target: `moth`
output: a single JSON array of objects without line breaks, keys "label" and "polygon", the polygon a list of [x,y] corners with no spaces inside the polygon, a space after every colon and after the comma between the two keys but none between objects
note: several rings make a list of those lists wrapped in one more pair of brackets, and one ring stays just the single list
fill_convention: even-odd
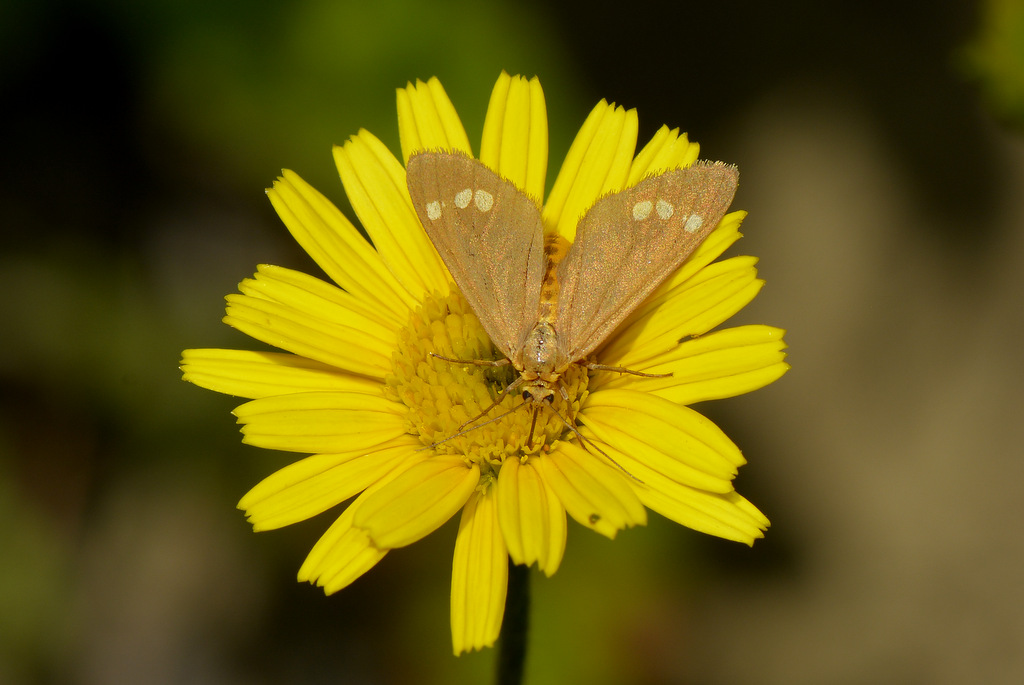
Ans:
[{"label": "moth", "polygon": [[600,198],[579,220],[575,240],[566,251],[556,235],[545,237],[540,208],[527,194],[477,160],[461,152],[427,151],[411,155],[407,165],[407,182],[413,205],[422,225],[487,334],[505,358],[493,365],[511,364],[519,375],[495,400],[518,389],[535,408],[553,399],[562,374],[574,363],[597,369],[649,375],[625,369],[583,362],[705,239],[726,213],[738,186],[738,169],[720,162],[698,162],[688,168],[671,170],[645,178],[636,185]]}]

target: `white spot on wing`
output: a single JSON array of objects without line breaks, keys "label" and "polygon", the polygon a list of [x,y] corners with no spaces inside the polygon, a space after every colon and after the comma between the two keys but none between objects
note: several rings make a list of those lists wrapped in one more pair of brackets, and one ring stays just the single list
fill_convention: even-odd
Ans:
[{"label": "white spot on wing", "polygon": [[435,221],[440,218],[441,214],[441,205],[437,200],[430,202],[426,205],[426,211],[428,219],[432,221]]},{"label": "white spot on wing", "polygon": [[663,199],[659,199],[656,204],[656,211],[659,217],[663,220],[667,220],[674,214],[674,208],[672,204]]},{"label": "white spot on wing", "polygon": [[482,212],[487,212],[492,208],[494,201],[493,195],[487,191],[478,188],[474,195],[474,203],[477,209]]},{"label": "white spot on wing", "polygon": [[700,228],[703,222],[703,218],[698,215],[694,214],[689,217],[686,222],[684,227],[685,231],[690,233],[694,232]]},{"label": "white spot on wing", "polygon": [[652,209],[652,203],[646,199],[635,204],[632,210],[632,215],[635,221],[640,221],[645,220],[649,215]]},{"label": "white spot on wing", "polygon": [[464,209],[467,208],[473,197],[473,191],[469,187],[457,192],[454,198],[455,205],[460,209]]}]

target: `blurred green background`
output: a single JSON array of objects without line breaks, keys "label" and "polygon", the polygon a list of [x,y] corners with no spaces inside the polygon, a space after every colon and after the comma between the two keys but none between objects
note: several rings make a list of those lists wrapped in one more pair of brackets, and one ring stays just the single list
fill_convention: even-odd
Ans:
[{"label": "blurred green background", "polygon": [[739,164],[743,181],[734,207],[750,210],[736,254],[758,254],[768,287],[737,320],[787,327],[793,370],[777,384],[752,395],[699,407],[727,430],[749,458],[737,486],[774,521],[753,549],[701,536],[658,518],[609,542],[571,523],[566,559],[554,579],[535,578],[528,683],[731,684],[1024,682],[1022,446],[1024,195],[1024,10],[1018,0],[729,3],[457,0],[164,2],[8,0],[0,6],[0,228],[0,684],[488,683],[494,653],[451,658],[447,608],[454,525],[390,557],[354,585],[331,598],[294,580],[296,568],[334,516],[255,536],[233,505],[249,487],[295,457],[242,446],[230,411],[238,402],[182,383],[176,366],[185,347],[254,347],[222,323],[223,297],[262,262],[320,272],[292,242],[262,193],[283,167],[293,168],[348,212],[330,149],[364,126],[398,151],[393,91],[411,79],[439,76],[477,142],[491,86],[501,69],[541,77],[550,115],[552,172],[589,109],[602,97],[639,109],[642,141],[664,122],[690,132],[705,156]]}]

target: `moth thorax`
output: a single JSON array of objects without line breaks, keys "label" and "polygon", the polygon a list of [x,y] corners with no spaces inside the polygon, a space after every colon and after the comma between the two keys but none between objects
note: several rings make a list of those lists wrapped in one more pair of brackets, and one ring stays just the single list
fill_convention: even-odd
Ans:
[{"label": "moth thorax", "polygon": [[555,381],[566,366],[566,362],[558,350],[556,334],[552,325],[545,321],[539,321],[527,336],[520,352],[520,366],[517,367],[528,382],[537,379],[550,382]]}]

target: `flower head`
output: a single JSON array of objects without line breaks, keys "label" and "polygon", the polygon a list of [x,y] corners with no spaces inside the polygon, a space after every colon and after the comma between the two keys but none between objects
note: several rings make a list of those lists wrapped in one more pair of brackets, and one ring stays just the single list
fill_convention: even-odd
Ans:
[{"label": "flower head", "polygon": [[[228,298],[226,323],[284,352],[201,349],[183,352],[184,379],[207,388],[252,399],[235,410],[246,444],[310,454],[258,483],[239,503],[256,531],[298,523],[355,497],[313,548],[297,576],[333,593],[349,585],[392,550],[418,541],[461,511],[452,572],[451,626],[455,653],[491,645],[499,634],[506,589],[508,559],[554,574],[563,555],[569,518],[610,538],[623,528],[646,523],[646,507],[695,530],[750,544],[766,530],[769,521],[732,487],[743,456],[722,431],[687,404],[745,393],[777,380],[787,369],[781,330],[758,325],[713,330],[749,302],[761,288],[751,257],[716,258],[737,239],[744,212],[728,213],[693,255],[616,328],[594,355],[600,364],[651,374],[642,376],[570,366],[548,411],[517,410],[518,398],[500,393],[516,378],[511,367],[476,366],[439,359],[494,360],[503,358],[456,286],[418,219],[408,192],[404,162],[417,151],[441,149],[473,153],[462,123],[437,79],[397,91],[403,161],[364,130],[334,151],[342,182],[369,243],[339,210],[293,172],[285,171],[267,194],[290,232],[336,284],[288,269],[263,265]],[[636,155],[637,113],[602,101],[592,111],[575,139],[541,212],[545,232],[573,241],[578,219],[602,196],[633,186],[652,173],[687,166],[697,160],[698,146],[665,126]],[[540,82],[502,74],[490,98],[479,160],[541,204],[547,166],[547,120]],[[486,412],[468,431],[459,427]]]}]

